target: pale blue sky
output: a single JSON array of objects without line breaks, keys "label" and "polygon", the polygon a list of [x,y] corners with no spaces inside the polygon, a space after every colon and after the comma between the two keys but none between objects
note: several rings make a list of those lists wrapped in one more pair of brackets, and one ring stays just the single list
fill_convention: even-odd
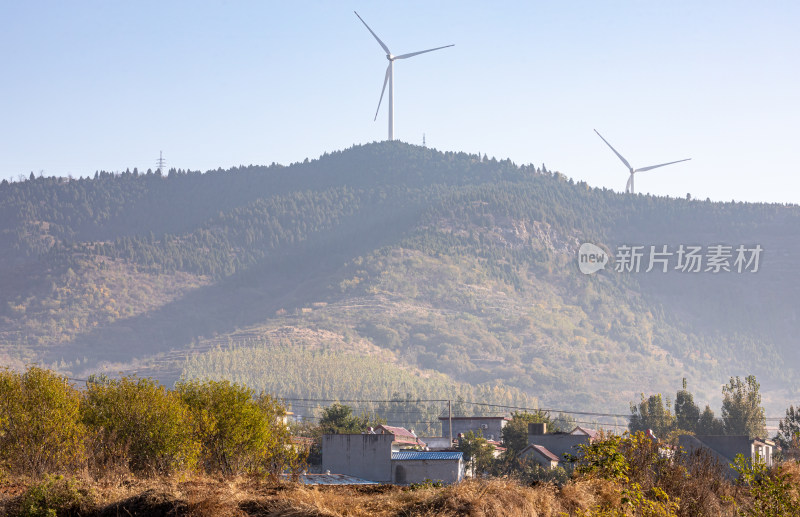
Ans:
[{"label": "pale blue sky", "polygon": [[0,85],[0,178],[15,178],[21,174],[86,176],[100,170],[153,167],[161,149],[169,166],[205,170],[242,164],[290,163],[331,151],[386,138],[387,113],[384,105],[375,123],[373,119],[387,62],[380,48],[352,12],[356,9],[396,55],[452,43],[456,46],[395,63],[395,137],[419,145],[425,132],[429,146],[444,150],[478,152],[523,163],[541,164],[593,185],[623,190],[628,176],[624,167],[591,129],[596,128],[636,167],[691,157],[692,161],[636,175],[636,190],[662,195],[800,203],[800,6],[799,2],[679,1],[382,2],[244,1],[216,2],[0,1],[0,7],[0,49],[3,64]]}]

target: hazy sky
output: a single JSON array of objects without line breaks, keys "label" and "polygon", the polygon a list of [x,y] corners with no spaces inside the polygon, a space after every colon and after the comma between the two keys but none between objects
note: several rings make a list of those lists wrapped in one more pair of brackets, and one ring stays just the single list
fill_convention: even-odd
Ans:
[{"label": "hazy sky", "polygon": [[800,203],[800,3],[796,1],[560,1],[492,2],[450,1],[404,2],[218,1],[54,2],[0,0],[0,47],[3,61],[0,83],[0,178],[30,174],[86,176],[97,170],[153,169],[160,150],[171,167],[205,170],[244,164],[288,163],[387,137],[386,105],[373,121],[387,62],[381,49],[352,12],[357,11],[396,55],[452,43],[456,46],[395,63],[395,137],[419,145],[425,132],[429,147],[509,158],[519,164],[532,162],[594,185],[624,190],[627,170],[593,132],[594,127],[636,167],[691,157],[692,161],[636,175],[637,191],[663,195]]}]

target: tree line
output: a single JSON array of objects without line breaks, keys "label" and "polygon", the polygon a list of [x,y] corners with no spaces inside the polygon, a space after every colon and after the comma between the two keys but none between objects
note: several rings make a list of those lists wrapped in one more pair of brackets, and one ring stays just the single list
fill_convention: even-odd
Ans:
[{"label": "tree line", "polygon": [[[723,400],[719,418],[708,405],[701,411],[692,394],[687,388],[686,378],[683,381],[682,388],[677,391],[674,401],[669,398],[663,399],[661,394],[654,394],[647,397],[643,394],[638,404],[631,403],[631,417],[628,428],[632,432],[651,430],[658,436],[669,440],[681,434],[714,435],[745,435],[751,438],[767,439],[766,418],[761,399],[760,386],[753,374],[743,378],[731,377],[728,383],[722,387]],[[792,404],[786,411],[785,417],[779,421],[778,431],[774,437],[778,445],[793,456],[800,451],[800,414]]]},{"label": "tree line", "polygon": [[99,477],[123,470],[138,475],[168,475],[179,472],[202,472],[225,475],[251,473],[274,478],[286,471],[298,473],[304,464],[305,452],[292,446],[290,432],[284,421],[286,409],[277,399],[265,394],[256,396],[252,389],[225,381],[181,381],[171,390],[148,378],[124,377],[114,380],[101,376],[91,376],[83,390],[78,390],[64,378],[51,371],[31,366],[24,372],[0,370],[0,469],[12,475],[41,476],[45,474],[86,472]]}]

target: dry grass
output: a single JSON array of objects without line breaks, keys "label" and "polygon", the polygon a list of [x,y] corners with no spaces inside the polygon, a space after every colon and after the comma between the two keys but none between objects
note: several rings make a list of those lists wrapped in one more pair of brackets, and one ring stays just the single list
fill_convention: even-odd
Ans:
[{"label": "dry grass", "polygon": [[[110,481],[84,479],[91,485],[96,497],[93,514],[103,516],[132,515],[166,515],[195,517],[286,516],[302,517],[311,516],[341,517],[374,516],[456,516],[467,515],[476,517],[513,516],[551,517],[574,513],[574,509],[584,509],[597,501],[609,499],[595,494],[602,486],[597,482],[568,483],[562,492],[552,485],[525,487],[513,481],[501,479],[470,481],[448,487],[413,490],[389,485],[367,486],[330,486],[308,487],[291,484],[278,485],[243,477],[224,479],[198,476],[184,480],[173,478],[129,479]],[[23,490],[15,483],[13,492],[9,491],[0,503],[0,508],[10,508]]]},{"label": "dry grass", "polygon": [[[509,479],[470,480],[442,488],[428,488],[416,490],[390,485],[308,487],[295,484],[274,484],[259,479],[244,477],[222,478],[198,475],[187,478],[167,477],[141,479],[130,476],[93,480],[87,476],[80,481],[93,490],[95,505],[89,515],[106,516],[131,515],[163,515],[193,517],[242,517],[246,516],[337,517],[439,516],[501,517],[553,517],[587,515],[599,507],[620,507],[622,494],[620,485],[609,480],[586,478],[572,480],[560,488],[550,484],[540,484],[529,488]],[[713,477],[690,484],[677,483],[677,476],[665,488],[681,493],[683,497],[679,515],[732,515],[734,510],[732,503],[724,503],[720,496],[741,497],[730,484],[716,485]],[[0,515],[12,515],[9,511],[31,480],[7,480],[0,485]],[[780,467],[795,488],[800,487],[800,464],[786,463]],[[691,464],[695,474],[712,473],[712,467],[701,462]]]},{"label": "dry grass", "polygon": [[800,463],[793,461],[787,461],[779,465],[780,473],[786,475],[788,480],[792,487],[792,496],[795,501],[800,501]]},{"label": "dry grass", "polygon": [[432,488],[413,491],[397,487],[377,489],[338,487],[296,487],[279,494],[265,506],[263,515],[286,515],[296,517],[324,516],[329,517],[393,516],[446,517],[464,516],[477,517],[554,517],[564,515],[575,515],[578,510],[586,510],[596,505],[606,503],[619,503],[619,491],[615,484],[597,480],[570,482],[560,489],[549,483],[526,488],[514,481],[503,479],[472,480],[439,489]]}]

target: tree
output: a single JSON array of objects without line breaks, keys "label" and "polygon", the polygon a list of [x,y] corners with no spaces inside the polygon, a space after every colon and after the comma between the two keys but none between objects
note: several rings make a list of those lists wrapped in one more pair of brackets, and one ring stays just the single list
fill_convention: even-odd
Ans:
[{"label": "tree", "polygon": [[323,410],[319,425],[322,434],[353,434],[360,433],[368,427],[372,427],[386,423],[384,420],[374,415],[363,414],[359,416],[355,415],[351,407],[340,403],[335,403]]},{"label": "tree", "polygon": [[665,406],[661,394],[654,394],[647,398],[642,393],[641,402],[637,405],[631,404],[631,411],[632,415],[629,424],[629,429],[632,433],[638,431],[645,431],[650,428],[657,436],[665,436],[674,429],[675,421],[675,417],[670,410],[670,405],[668,400]]},{"label": "tree", "polygon": [[699,435],[720,435],[724,433],[724,426],[722,420],[716,417],[709,405],[707,405],[699,418],[695,432]]},{"label": "tree", "polygon": [[103,383],[88,383],[82,410],[84,423],[97,433],[100,441],[111,445],[110,450],[125,450],[129,468],[134,472],[147,474],[154,473],[168,474],[175,471],[194,468],[200,451],[200,446],[193,436],[189,409],[176,392],[168,391],[155,380],[124,377]]},{"label": "tree", "polygon": [[693,399],[693,395],[687,390],[687,383],[684,377],[682,384],[682,389],[677,392],[674,405],[677,429],[692,432],[696,432],[697,427],[700,416],[700,411]]},{"label": "tree", "polygon": [[764,410],[761,404],[760,386],[755,377],[751,374],[742,381],[738,376],[731,378],[728,385],[723,386],[722,418],[724,425],[725,434],[732,435],[747,435],[751,438],[765,438],[767,434]]},{"label": "tree", "polygon": [[0,462],[13,473],[39,476],[44,474],[77,468],[85,457],[85,441],[86,431],[79,419],[80,393],[67,383],[65,379],[48,370],[32,367],[22,374],[5,369],[0,372]]},{"label": "tree", "polygon": [[465,463],[476,477],[489,468],[494,458],[493,453],[494,449],[483,436],[482,431],[478,430],[476,435],[472,430],[461,436],[458,446],[459,450],[463,453]]},{"label": "tree", "polygon": [[791,405],[786,411],[786,417],[779,422],[779,430],[776,438],[778,443],[782,448],[789,449],[797,446],[798,441],[800,441],[800,408],[796,409]]},{"label": "tree", "polygon": [[353,412],[351,407],[340,403],[335,403],[323,409],[319,424],[322,434],[350,434],[359,433],[364,430],[358,417]]},{"label": "tree", "polygon": [[286,407],[277,399],[267,394],[263,394],[257,399],[256,403],[267,420],[272,426],[270,437],[264,449],[260,463],[265,472],[276,482],[282,472],[289,471],[295,481],[297,477],[306,467],[308,457],[310,450],[306,448],[302,448],[292,443],[292,434],[289,425],[284,422],[287,412]]},{"label": "tree", "polygon": [[509,458],[513,458],[528,445],[528,423],[546,423],[549,427],[553,424],[548,413],[538,410],[534,413],[524,412],[514,412],[509,422],[503,427],[502,434],[502,442],[507,451],[506,454]]},{"label": "tree", "polygon": [[263,455],[273,440],[276,426],[275,415],[269,414],[257,404],[253,397],[253,390],[227,381],[217,381],[209,380],[202,382],[194,380],[178,383],[176,389],[191,411],[192,428],[202,448],[202,461],[207,472],[221,472],[228,475],[256,469]]}]

